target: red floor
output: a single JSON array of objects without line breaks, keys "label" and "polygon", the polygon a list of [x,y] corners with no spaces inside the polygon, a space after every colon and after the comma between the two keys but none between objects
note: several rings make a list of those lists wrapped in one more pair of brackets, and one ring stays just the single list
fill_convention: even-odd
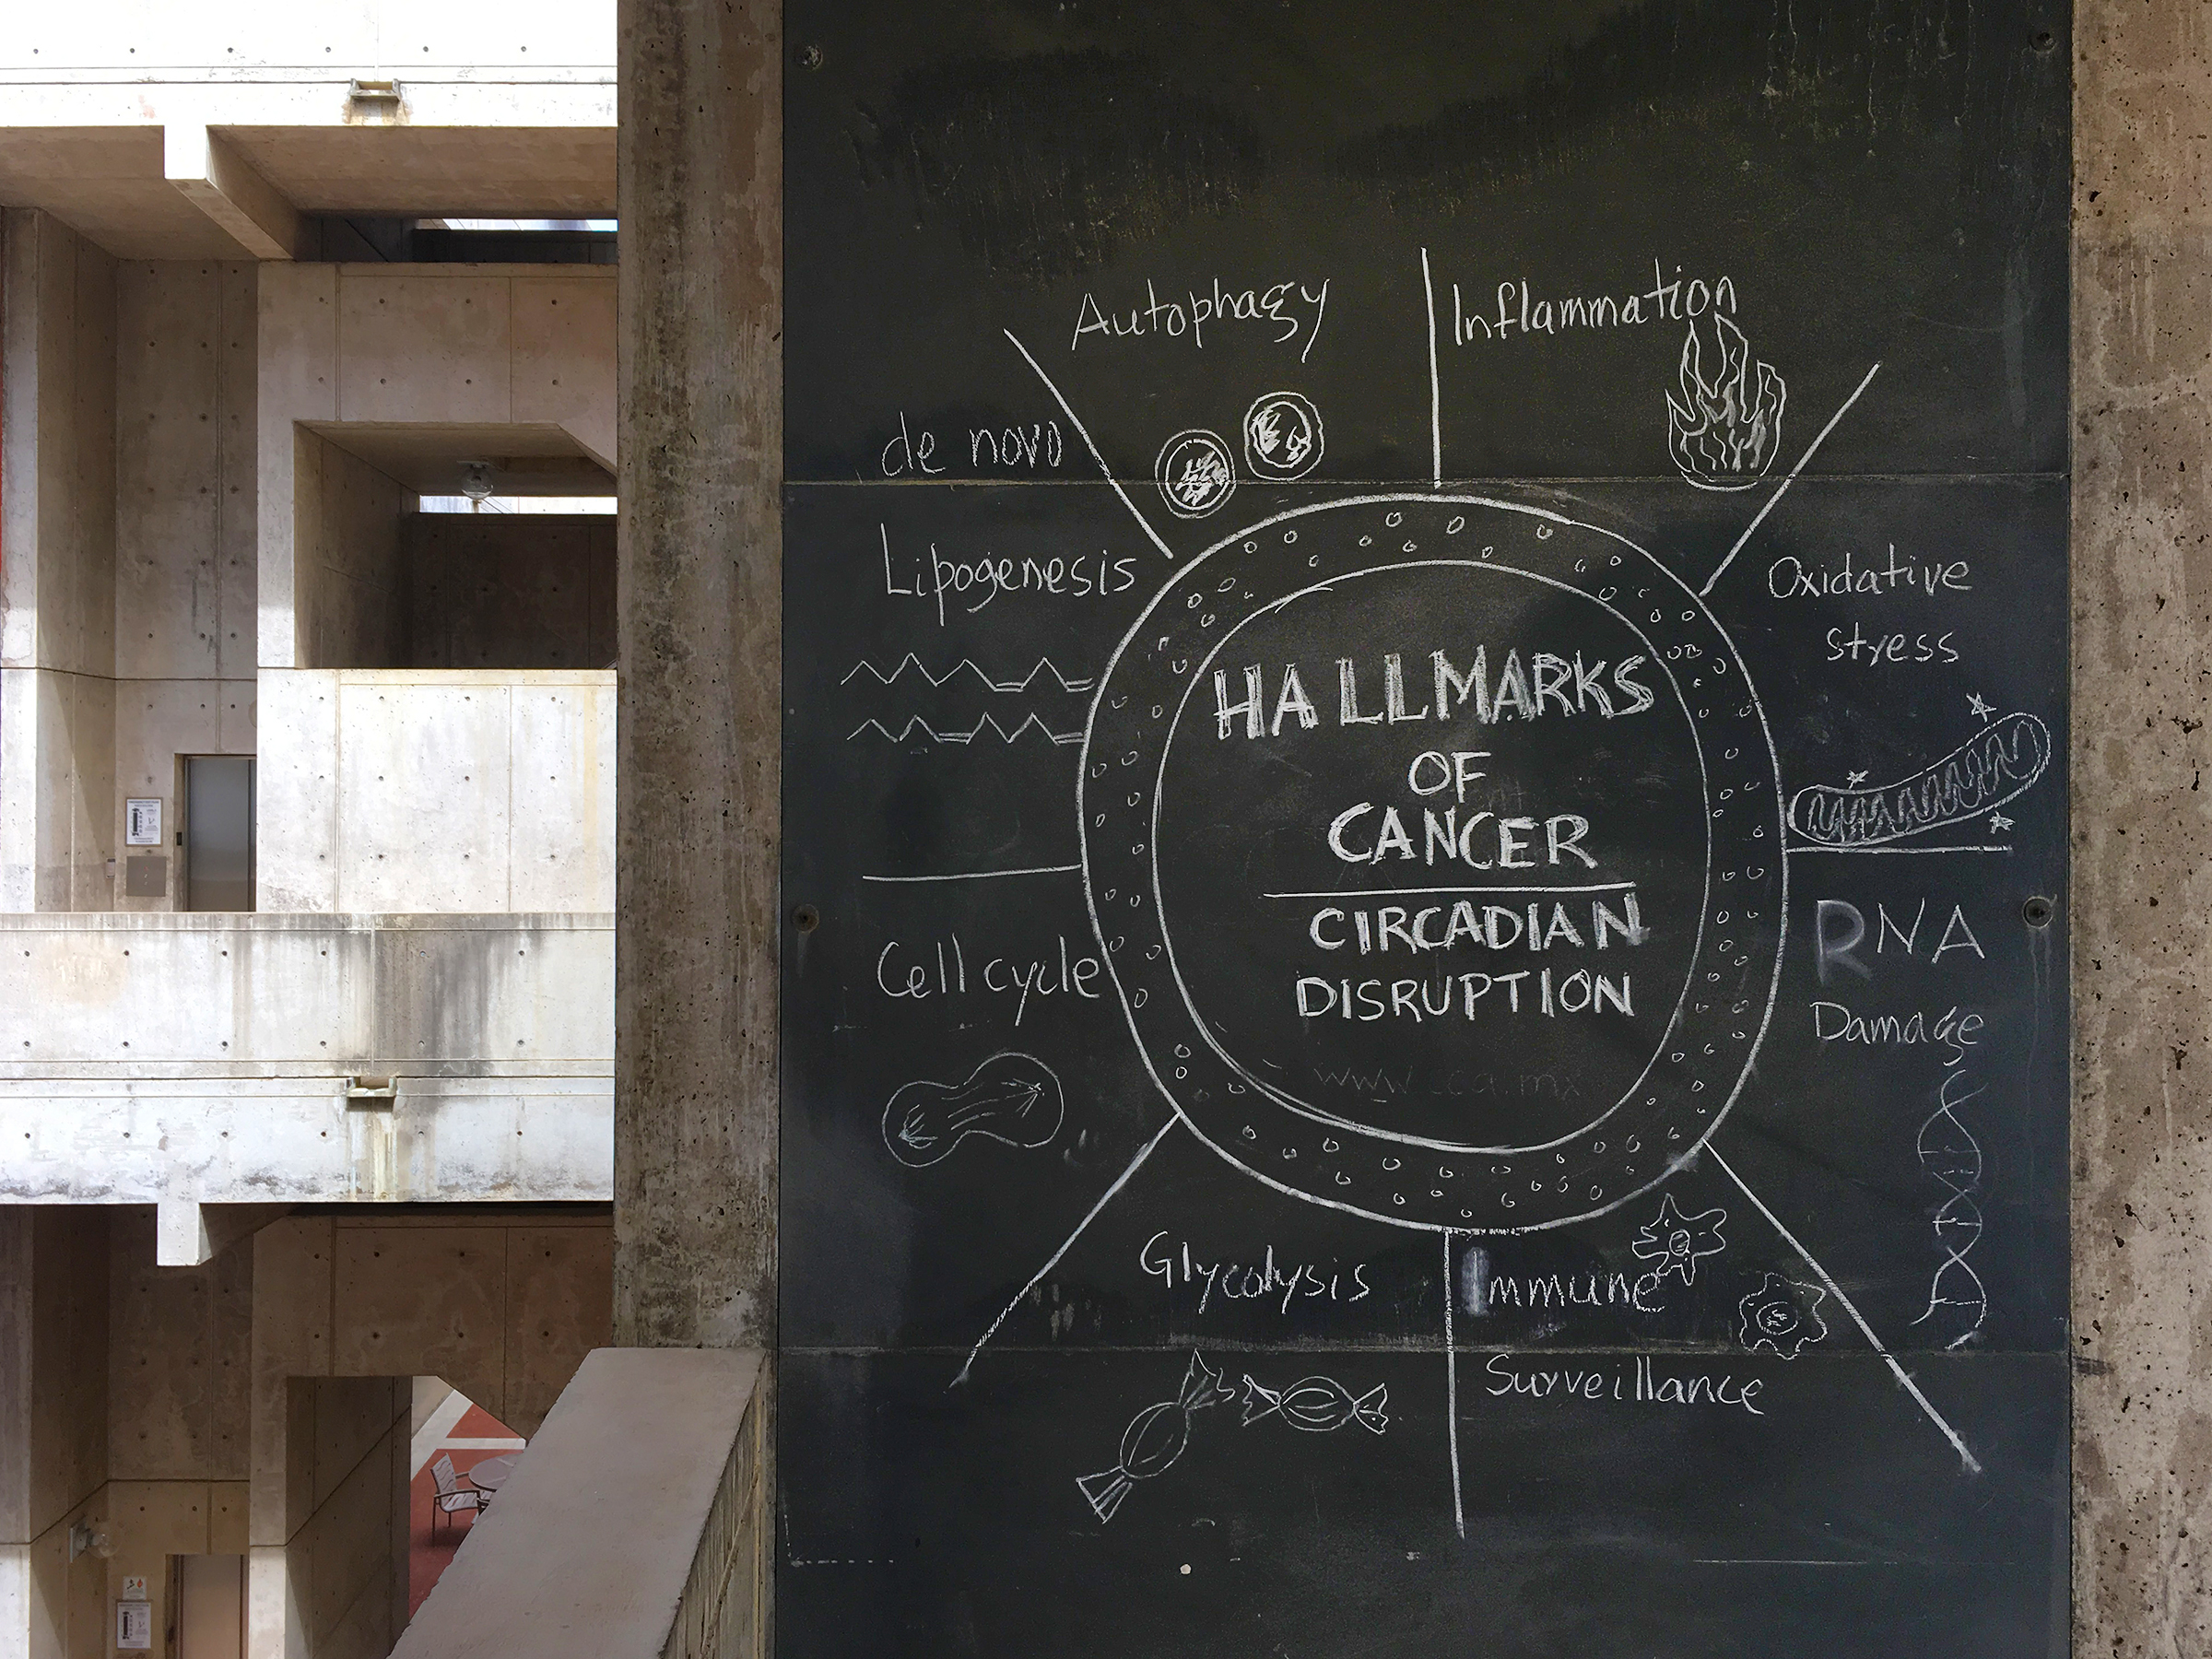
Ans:
[{"label": "red floor", "polygon": [[[441,1448],[412,1480],[410,1491],[410,1618],[419,1609],[475,1521],[474,1511],[437,1516],[435,1542],[431,1531],[435,1486],[430,1465],[439,1455],[451,1456],[456,1475],[465,1477],[478,1462],[505,1453],[497,1449]],[[474,1404],[449,1432],[449,1439],[512,1439],[521,1437]]]}]

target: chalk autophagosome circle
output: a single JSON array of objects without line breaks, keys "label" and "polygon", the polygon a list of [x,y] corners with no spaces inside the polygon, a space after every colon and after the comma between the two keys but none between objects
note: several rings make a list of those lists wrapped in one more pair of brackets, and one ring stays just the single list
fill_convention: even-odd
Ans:
[{"label": "chalk autophagosome circle", "polygon": [[[1101,947],[1149,1070],[1175,1109],[1211,1147],[1265,1182],[1311,1201],[1415,1229],[1520,1232],[1598,1215],[1657,1183],[1710,1134],[1735,1099],[1763,1033],[1778,980],[1785,898],[1780,786],[1764,717],[1732,641],[1691,590],[1657,560],[1611,533],[1515,502],[1409,494],[1359,499],[1289,512],[1239,532],[1176,572],[1116,649],[1090,710],[1079,787],[1085,884]],[[1497,895],[1499,877],[1424,848],[1414,806],[1448,807],[1457,791],[1409,799],[1405,759],[1426,748],[1489,751],[1466,807],[1490,806],[1469,850],[1495,865],[1497,817],[1528,818],[1512,850],[1543,866],[1513,880],[1569,892]],[[1413,689],[1438,648],[1465,675],[1479,643],[1498,686],[1511,650],[1524,676],[1544,651],[1553,688],[1537,720],[1451,718]],[[1460,898],[1505,906],[1566,904],[1569,928],[1541,910],[1554,955],[1513,948],[1509,920],[1423,961],[1384,956],[1415,934],[1434,946]],[[1574,1100],[1414,1100],[1454,1075],[1522,1075],[1548,1041],[1553,1059],[1589,1051]],[[1382,804],[1400,806],[1418,856],[1352,866],[1323,840],[1337,812],[1370,802],[1347,844],[1371,845]],[[1395,973],[1456,989],[1371,1019],[1372,990],[1351,1019],[1308,979],[1396,985]],[[1653,698],[1634,721],[1606,716],[1593,690],[1598,652]],[[1642,900],[1647,940],[1632,946],[1616,925],[1603,959],[1588,936],[1596,903],[1621,920],[1631,890]],[[1591,1013],[1591,970],[1636,973],[1631,1018],[1617,999]],[[1403,900],[1393,941],[1363,952],[1349,912],[1362,909],[1379,934],[1382,905]],[[1579,812],[1592,820],[1544,865],[1545,819]],[[1313,725],[1282,697],[1286,658],[1300,672]],[[1265,727],[1255,741],[1241,707],[1258,666]],[[1506,971],[1523,971],[1521,1012],[1492,997]],[[1582,641],[1581,709],[1570,718],[1571,651]],[[1460,972],[1493,982],[1469,1002]]]},{"label": "chalk autophagosome circle", "polygon": [[1259,479],[1280,482],[1295,480],[1310,473],[1322,458],[1324,443],[1323,423],[1315,405],[1297,392],[1280,391],[1261,395],[1248,409],[1242,424],[1243,449],[1249,471]]},{"label": "chalk autophagosome circle", "polygon": [[1178,517],[1195,518],[1210,515],[1227,501],[1236,487],[1235,468],[1229,446],[1216,432],[1194,428],[1173,435],[1162,447],[1156,460],[1155,478],[1164,501]]}]

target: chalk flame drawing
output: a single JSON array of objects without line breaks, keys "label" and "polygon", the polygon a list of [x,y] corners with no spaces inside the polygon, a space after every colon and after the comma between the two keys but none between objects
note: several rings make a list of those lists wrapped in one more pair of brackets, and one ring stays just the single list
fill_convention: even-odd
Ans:
[{"label": "chalk flame drawing", "polygon": [[1248,1426],[1275,1415],[1293,1428],[1307,1432],[1330,1432],[1354,1421],[1378,1436],[1385,1431],[1389,1419],[1384,1410],[1388,1386],[1381,1383],[1357,1397],[1334,1379],[1316,1375],[1304,1378],[1281,1390],[1266,1388],[1247,1373],[1243,1379],[1241,1426]]},{"label": "chalk flame drawing", "polygon": [[994,693],[1011,694],[1026,691],[1041,676],[1050,676],[1064,692],[1077,693],[1091,690],[1094,681],[1091,677],[1070,678],[1047,657],[1042,657],[1018,680],[995,680],[971,659],[964,658],[940,673],[932,672],[913,653],[907,653],[888,674],[864,657],[839,682],[840,686],[849,684],[865,672],[879,685],[888,686],[898,681],[911,669],[933,688],[941,688],[965,671],[984,688]]},{"label": "chalk flame drawing", "polygon": [[1131,1419],[1122,1439],[1117,1465],[1112,1469],[1077,1478],[1077,1485],[1100,1522],[1110,1522],[1135,1481],[1155,1478],[1171,1467],[1188,1447],[1192,1418],[1197,1411],[1234,1400],[1234,1391],[1224,1384],[1221,1372],[1210,1367],[1194,1349],[1177,1396],[1145,1407]]},{"label": "chalk flame drawing", "polygon": [[1663,1195],[1657,1217],[1640,1230],[1630,1246],[1638,1258],[1654,1265],[1651,1270],[1655,1278],[1678,1277],[1685,1286],[1694,1284],[1699,1262],[1726,1248],[1721,1230],[1726,1219],[1725,1211],[1718,1207],[1686,1216],[1679,1211],[1671,1194]]},{"label": "chalk flame drawing", "polygon": [[[1684,343],[1678,371],[1680,396],[1667,392],[1670,453],[1686,481],[1700,488],[1727,492],[1750,488],[1765,476],[1779,451],[1787,385],[1771,365],[1753,358],[1745,335],[1732,320],[1714,312],[1710,319],[1713,334],[1709,347],[1700,320],[1692,324]],[[1712,373],[1705,372],[1709,350],[1712,359]]]},{"label": "chalk flame drawing", "polygon": [[1998,719],[1940,759],[1900,782],[1872,787],[1810,786],[1797,792],[1790,803],[1789,827],[1807,842],[1833,849],[1871,846],[1990,813],[2025,792],[2043,775],[2052,757],[2052,738],[2044,722],[2030,713],[2014,712]]},{"label": "chalk flame drawing", "polygon": [[1966,1258],[1980,1240],[1984,1221],[1975,1198],[1983,1170],[1983,1152],[1956,1109],[1984,1091],[1979,1087],[1969,1087],[1965,1074],[1954,1072],[1944,1077],[1937,1111],[1924,1123],[1917,1139],[1917,1152],[1926,1171],[1951,1194],[1936,1213],[1934,1223],[1939,1245],[1947,1254],[1932,1279],[1926,1311],[1912,1322],[1916,1326],[1936,1316],[1938,1309],[1962,1310],[1959,1318],[1971,1320],[1946,1347],[1959,1348],[1977,1335],[1987,1314],[1987,1288]]},{"label": "chalk flame drawing", "polygon": [[1023,1149],[1041,1147],[1053,1140],[1065,1116],[1065,1095],[1056,1075],[1043,1062],[1019,1052],[1002,1051],[982,1061],[963,1083],[956,1086],[924,1079],[905,1084],[892,1094],[883,1119],[883,1137],[893,1155],[910,1167],[924,1168],[945,1159],[968,1135],[978,1135]]},{"label": "chalk flame drawing", "polygon": [[1789,1280],[1778,1273],[1767,1272],[1759,1288],[1743,1298],[1739,1303],[1739,1340],[1748,1351],[1765,1349],[1786,1360],[1796,1359],[1806,1347],[1823,1341],[1830,1331],[1818,1310],[1827,1294],[1822,1288]]}]

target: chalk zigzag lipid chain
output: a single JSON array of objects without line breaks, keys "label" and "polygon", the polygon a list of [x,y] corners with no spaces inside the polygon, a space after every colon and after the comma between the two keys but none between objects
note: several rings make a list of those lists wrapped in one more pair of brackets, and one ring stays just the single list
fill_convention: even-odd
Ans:
[{"label": "chalk zigzag lipid chain", "polygon": [[837,682],[843,687],[865,673],[879,685],[888,686],[898,681],[911,669],[933,688],[942,688],[964,671],[992,693],[1012,694],[1027,691],[1041,676],[1049,675],[1063,691],[1073,694],[1089,691],[1095,684],[1094,677],[1069,678],[1048,656],[1041,657],[1020,679],[1004,680],[993,678],[971,658],[963,658],[940,673],[932,671],[911,651],[887,674],[869,659],[862,658]]},{"label": "chalk zigzag lipid chain", "polygon": [[1812,844],[1831,849],[1869,847],[1990,813],[2021,794],[2041,778],[2052,758],[2052,739],[2046,724],[2035,715],[2017,712],[1995,721],[1941,759],[1905,780],[1877,787],[1815,785],[1799,790],[1789,804],[1791,830]]},{"label": "chalk zigzag lipid chain", "polygon": [[904,743],[921,738],[941,745],[967,745],[975,742],[988,729],[1008,746],[1032,729],[1055,745],[1070,745],[1081,741],[1081,732],[1056,733],[1033,712],[1009,730],[993,715],[986,712],[969,731],[955,729],[940,732],[920,715],[910,716],[899,732],[894,733],[878,719],[868,718],[848,735],[847,742],[855,740],[871,729],[891,743]]}]

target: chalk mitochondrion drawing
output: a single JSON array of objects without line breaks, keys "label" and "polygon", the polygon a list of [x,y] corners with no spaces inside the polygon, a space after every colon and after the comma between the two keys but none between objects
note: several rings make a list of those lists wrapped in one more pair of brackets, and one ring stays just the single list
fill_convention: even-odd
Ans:
[{"label": "chalk mitochondrion drawing", "polygon": [[1960,823],[1991,813],[2025,793],[2042,777],[2052,759],[2052,738],[2047,725],[2034,714],[2015,712],[1991,722],[1967,741],[1908,778],[1884,785],[1815,785],[1801,789],[1791,798],[1789,818],[1792,831],[1806,843],[1833,848],[1874,847],[1940,827]]},{"label": "chalk mitochondrion drawing", "polygon": [[1065,1113],[1064,1091],[1056,1074],[1042,1062],[1026,1053],[1002,1050],[984,1060],[958,1086],[919,1079],[895,1090],[887,1106],[882,1125],[885,1143],[896,1159],[913,1169],[942,1162],[970,1135],[979,1135],[1026,1150],[1048,1146],[1059,1131]]},{"label": "chalk mitochondrion drawing", "polygon": [[1693,322],[1686,335],[1678,366],[1677,387],[1667,392],[1669,453],[1685,480],[1701,489],[1730,491],[1750,488],[1764,477],[1779,453],[1786,394],[1784,380],[1771,365],[1756,359],[1741,328],[1716,311]]},{"label": "chalk mitochondrion drawing", "polygon": [[1078,1477],[1076,1484],[1100,1522],[1111,1522],[1135,1483],[1156,1478],[1173,1466],[1188,1447],[1194,1417],[1199,1412],[1234,1400],[1236,1392],[1225,1384],[1221,1374],[1194,1350],[1177,1395],[1144,1407],[1132,1418],[1122,1437],[1117,1463],[1112,1469]]}]

